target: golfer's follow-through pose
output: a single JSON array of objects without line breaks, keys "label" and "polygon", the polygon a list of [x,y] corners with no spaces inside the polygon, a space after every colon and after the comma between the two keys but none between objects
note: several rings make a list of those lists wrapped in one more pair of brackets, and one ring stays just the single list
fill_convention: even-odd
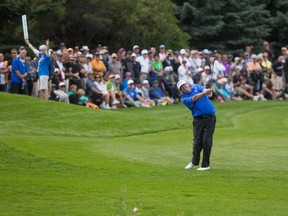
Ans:
[{"label": "golfer's follow-through pose", "polygon": [[200,159],[200,154],[203,149],[203,155],[201,167],[196,170],[202,171],[210,169],[210,156],[211,152],[213,135],[215,127],[216,122],[215,109],[211,101],[209,100],[208,95],[212,94],[212,89],[207,89],[203,86],[196,84],[191,87],[189,84],[182,80],[180,80],[177,84],[178,89],[183,93],[182,102],[188,109],[192,111],[193,119],[193,128],[194,140],[192,154],[192,161],[184,169],[191,169],[195,166],[199,165]]}]

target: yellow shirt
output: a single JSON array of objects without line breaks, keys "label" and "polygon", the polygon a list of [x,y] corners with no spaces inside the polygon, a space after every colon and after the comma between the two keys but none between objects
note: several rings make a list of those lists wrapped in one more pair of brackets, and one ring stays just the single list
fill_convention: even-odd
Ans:
[{"label": "yellow shirt", "polygon": [[106,68],[102,60],[98,60],[98,62],[95,58],[91,63],[92,67],[92,69],[95,75],[100,75],[102,77],[104,73],[105,71],[106,73]]},{"label": "yellow shirt", "polygon": [[262,60],[262,64],[261,62],[262,67],[267,68],[265,69],[269,69],[273,66],[272,65],[271,61],[267,60],[268,61]]}]

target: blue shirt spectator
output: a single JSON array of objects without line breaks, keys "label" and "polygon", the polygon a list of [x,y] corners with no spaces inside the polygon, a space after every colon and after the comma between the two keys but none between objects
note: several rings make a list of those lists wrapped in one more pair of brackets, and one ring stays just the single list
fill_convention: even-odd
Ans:
[{"label": "blue shirt spectator", "polygon": [[205,95],[198,100],[197,100],[193,102],[192,100],[193,96],[202,92],[205,88],[206,87],[196,84],[191,87],[191,92],[187,93],[184,93],[181,100],[183,104],[185,104],[191,111],[194,118],[198,116],[210,115],[214,115],[216,112],[216,111],[212,103],[209,99],[207,95]]},{"label": "blue shirt spectator", "polygon": [[20,74],[23,75],[29,71],[28,65],[25,60],[26,59],[20,59],[20,56],[18,56],[13,60],[12,64],[11,81],[11,83],[20,83],[18,84],[22,83],[22,80],[17,76],[16,71],[19,71]]},{"label": "blue shirt spectator", "polygon": [[127,86],[124,90],[125,93],[130,96],[133,101],[136,101],[137,99],[137,93],[135,87],[131,89],[128,87]]}]

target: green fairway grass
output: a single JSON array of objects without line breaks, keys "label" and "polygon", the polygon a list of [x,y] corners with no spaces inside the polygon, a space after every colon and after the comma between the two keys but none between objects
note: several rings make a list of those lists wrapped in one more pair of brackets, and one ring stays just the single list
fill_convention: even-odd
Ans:
[{"label": "green fairway grass", "polygon": [[[0,93],[0,216],[63,215],[164,215],[220,215],[288,215],[288,101],[242,101],[215,103],[217,111],[217,122],[211,158],[211,170],[202,173],[194,169],[188,171],[184,169],[191,158],[192,138],[192,114],[181,104],[164,107],[112,110],[96,110],[84,107],[54,102],[23,96]],[[136,206],[141,212],[132,212]]]}]

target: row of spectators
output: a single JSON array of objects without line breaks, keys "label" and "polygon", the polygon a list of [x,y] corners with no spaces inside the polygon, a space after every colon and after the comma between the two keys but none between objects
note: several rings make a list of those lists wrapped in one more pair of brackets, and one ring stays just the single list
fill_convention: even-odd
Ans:
[{"label": "row of spectators", "polygon": [[67,48],[64,43],[60,44],[59,49],[49,49],[49,41],[46,41],[46,45],[41,45],[38,50],[26,39],[27,44],[37,57],[28,57],[25,47],[11,50],[11,59],[5,61],[2,53],[0,53],[0,91],[22,94],[27,94],[36,97],[89,106],[96,108],[100,107],[107,109],[123,107],[147,107],[177,103],[182,96],[176,87],[177,80],[184,80],[192,85],[196,83],[212,88],[214,93],[211,98],[218,101],[251,99],[256,100],[266,100],[287,99],[288,65],[288,55],[286,46],[281,49],[281,55],[274,61],[275,55],[267,45],[261,54],[253,54],[252,47],[247,46],[242,54],[235,57],[205,49],[201,51],[184,49],[177,51],[166,49],[165,45],[160,45],[158,51],[155,47],[140,50],[139,46],[134,45],[131,52],[121,48],[117,52],[110,54],[108,47],[98,45],[96,49],[91,51],[88,46]]}]

